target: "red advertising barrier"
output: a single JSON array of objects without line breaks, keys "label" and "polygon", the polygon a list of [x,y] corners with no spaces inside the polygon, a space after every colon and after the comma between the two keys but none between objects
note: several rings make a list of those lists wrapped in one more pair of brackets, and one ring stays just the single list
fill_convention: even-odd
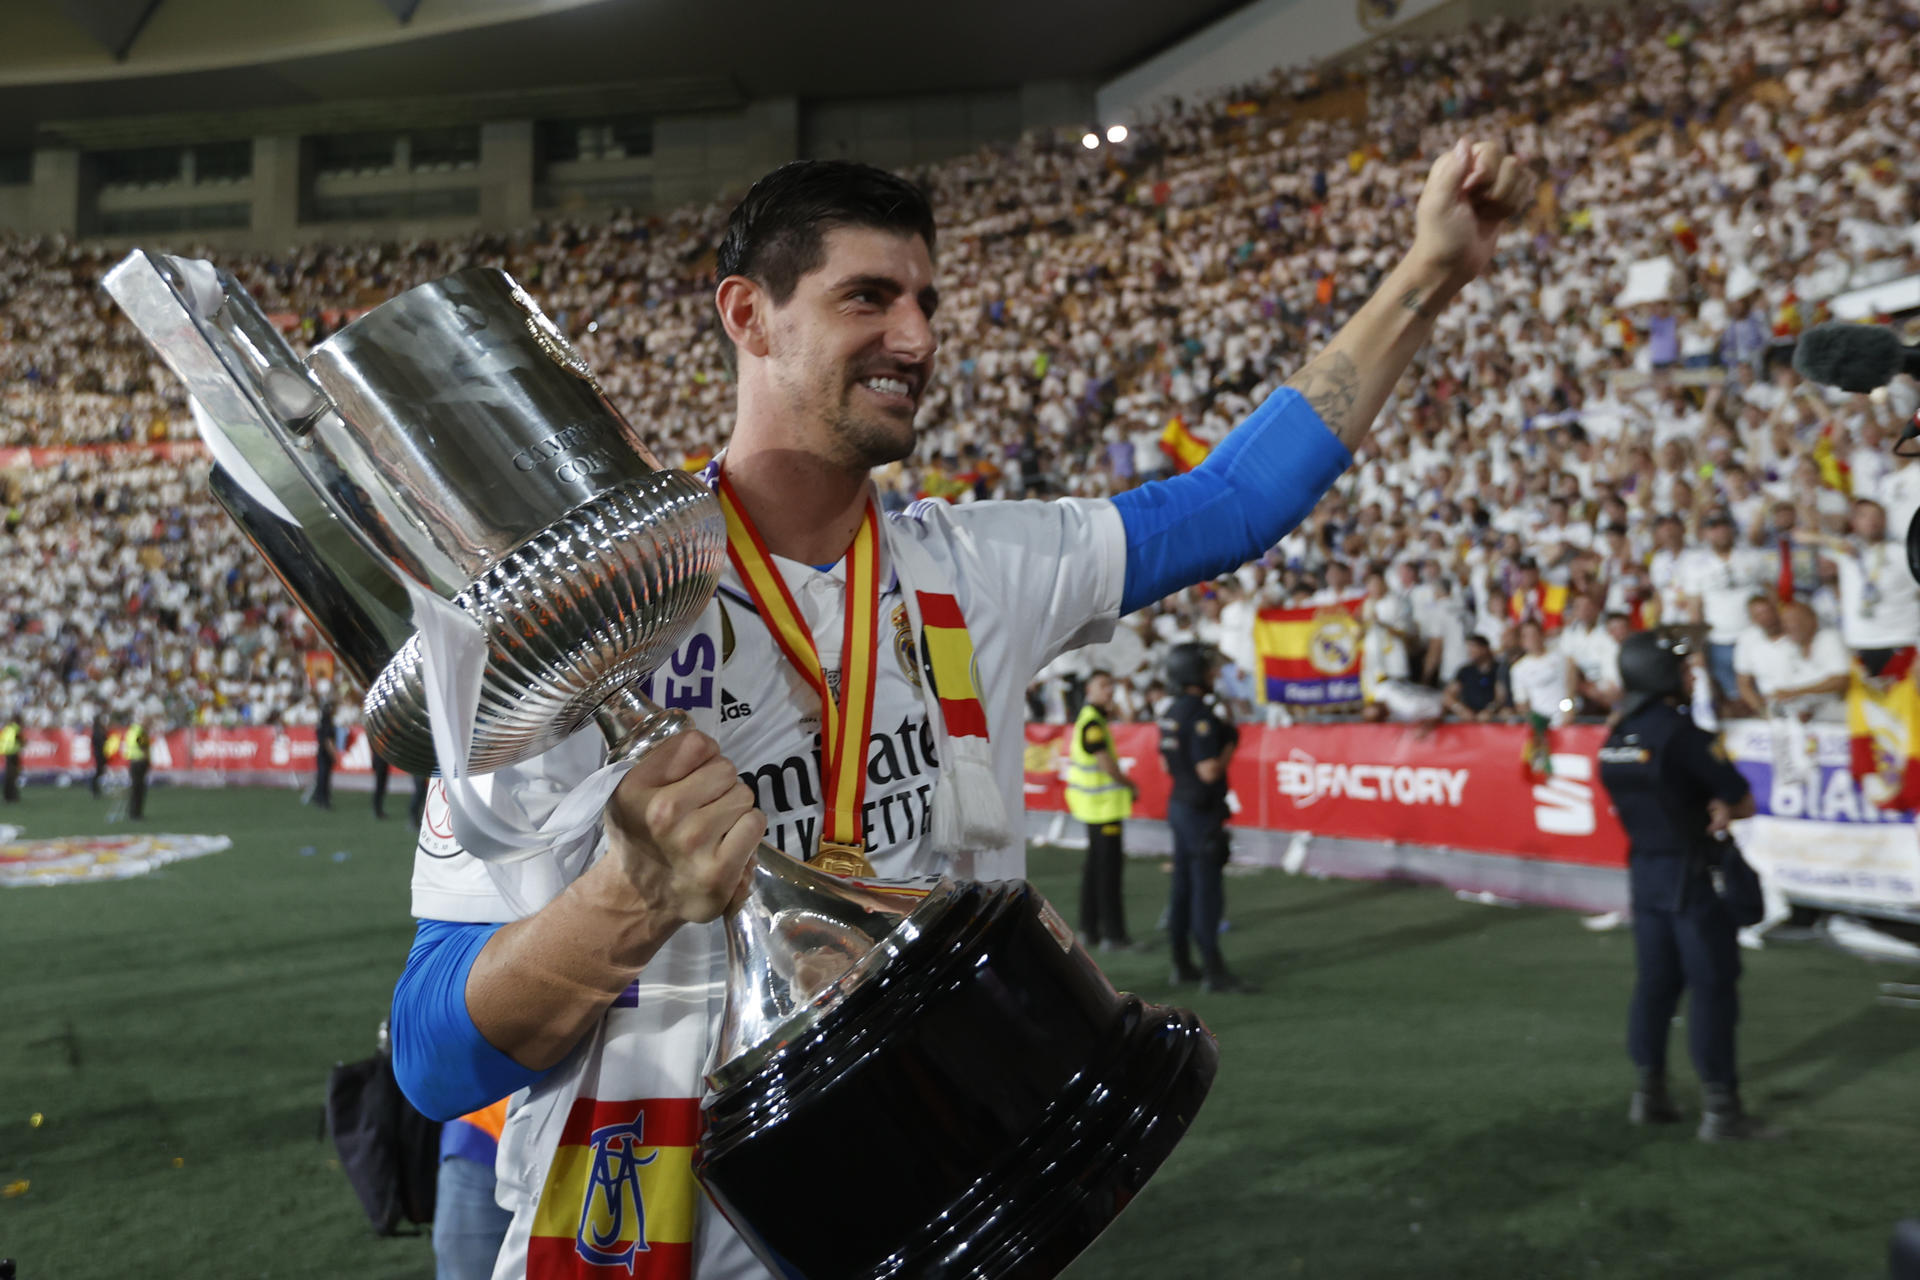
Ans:
[{"label": "red advertising barrier", "polygon": [[[1523,763],[1526,730],[1509,725],[1445,725],[1428,732],[1390,725],[1339,724],[1273,729],[1244,727],[1229,773],[1237,826],[1441,847],[1607,867],[1625,867],[1626,839],[1599,784],[1595,754],[1605,737],[1600,726],[1573,726],[1550,733],[1551,777],[1536,777]],[[1164,818],[1169,787],[1153,724],[1113,725],[1115,751],[1140,790],[1135,817]],[[1026,798],[1028,808],[1064,810],[1065,725],[1032,725],[1027,727]]]},{"label": "red advertising barrier", "polygon": [[[312,727],[177,730],[154,736],[149,746],[153,777],[191,785],[290,781],[313,773],[317,745]],[[27,730],[23,736],[23,769],[29,773],[62,772],[87,776],[92,770],[91,738],[87,732],[63,730]],[[371,775],[371,756],[363,733],[355,731],[346,751],[336,760],[336,776]],[[116,752],[109,762],[113,768],[125,767],[125,758]]]},{"label": "red advertising barrier", "polygon": [[[1524,728],[1505,725],[1446,725],[1429,732],[1388,725],[1341,724],[1274,729],[1244,728],[1229,773],[1237,826],[1441,847],[1603,867],[1625,867],[1626,840],[1598,782],[1595,754],[1605,735],[1600,726],[1574,726],[1550,733],[1551,777],[1537,778],[1523,765]],[[189,785],[291,783],[313,772],[316,746],[311,727],[178,730],[154,737],[151,752],[154,776]],[[1157,729],[1151,724],[1114,724],[1115,751],[1140,788],[1136,817],[1164,818],[1170,784],[1159,755]],[[1026,731],[1025,803],[1031,809],[1064,810],[1065,725],[1028,725]],[[91,773],[91,744],[85,732],[27,730],[23,764],[28,773]],[[369,774],[372,762],[364,734],[356,731],[335,770],[346,781]]]}]

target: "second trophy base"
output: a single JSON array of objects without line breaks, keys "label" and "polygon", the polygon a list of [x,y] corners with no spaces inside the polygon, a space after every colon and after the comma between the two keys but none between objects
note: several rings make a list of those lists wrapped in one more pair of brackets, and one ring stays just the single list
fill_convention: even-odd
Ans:
[{"label": "second trophy base", "polygon": [[695,1168],[716,1202],[774,1273],[796,1280],[904,1280],[908,1277],[986,1277],[1048,1280],[1097,1237],[1148,1180],[1187,1129],[1215,1078],[1218,1045],[1193,1014],[1118,995],[1040,896],[1023,882],[963,886],[892,960],[748,1076],[713,1096]]}]

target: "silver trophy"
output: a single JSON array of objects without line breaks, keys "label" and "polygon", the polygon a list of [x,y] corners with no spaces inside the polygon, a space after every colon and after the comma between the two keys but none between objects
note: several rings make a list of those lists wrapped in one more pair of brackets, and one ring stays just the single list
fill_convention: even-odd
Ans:
[{"label": "silver trophy", "polygon": [[[715,591],[725,552],[725,522],[706,484],[654,460],[567,338],[505,272],[474,268],[416,288],[369,312],[299,359],[242,287],[210,266],[136,251],[108,273],[104,285],[194,396],[214,458],[211,488],[367,693],[363,713],[376,751],[408,772],[431,772],[436,755],[408,587],[449,601],[478,622],[487,642],[478,712],[462,734],[476,774],[527,761],[595,722],[613,758],[636,758],[689,725],[640,694],[639,680],[673,651]],[[1055,1275],[1130,1199],[1184,1132],[1213,1078],[1218,1049],[1194,1016],[1116,995],[1046,902],[1023,883],[896,886],[829,876],[762,844],[752,857],[750,897],[727,921],[729,988],[697,1170],[713,1199],[775,1272],[794,1276]],[[855,1125],[940,1151],[929,1170],[830,1208],[790,1193],[792,1175]]]}]

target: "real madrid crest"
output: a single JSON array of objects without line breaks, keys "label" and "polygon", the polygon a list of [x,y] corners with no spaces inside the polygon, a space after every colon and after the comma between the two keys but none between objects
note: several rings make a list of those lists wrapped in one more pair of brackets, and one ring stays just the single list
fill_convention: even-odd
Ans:
[{"label": "real madrid crest", "polygon": [[1362,629],[1357,619],[1345,609],[1329,609],[1315,617],[1308,641],[1308,659],[1315,670],[1328,675],[1342,674],[1350,670],[1357,656],[1362,635]]},{"label": "real madrid crest", "polygon": [[913,640],[910,622],[905,604],[896,604],[891,616],[894,633],[893,648],[902,673],[917,691],[922,688],[917,649]]},{"label": "real madrid crest", "polygon": [[597,394],[601,392],[600,385],[589,364],[567,337],[542,310],[517,281],[512,284],[511,294],[513,301],[527,313],[529,330],[544,351],[557,365],[588,383]]}]

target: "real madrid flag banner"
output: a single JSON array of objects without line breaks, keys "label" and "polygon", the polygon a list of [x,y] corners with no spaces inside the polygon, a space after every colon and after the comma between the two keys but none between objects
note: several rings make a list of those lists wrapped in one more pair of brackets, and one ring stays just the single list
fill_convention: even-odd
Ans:
[{"label": "real madrid flag banner", "polygon": [[1268,608],[1260,611],[1254,628],[1259,667],[1258,691],[1261,702],[1321,706],[1359,701],[1361,694],[1360,670],[1362,629],[1358,617],[1361,600],[1357,598],[1326,606],[1295,608]]},{"label": "real madrid flag banner", "polygon": [[690,1166],[699,1134],[699,1099],[655,1098],[620,1101],[580,1098],[573,1103],[532,1223],[527,1259],[528,1280],[618,1276],[626,1280],[686,1280],[691,1275],[693,1232],[699,1191]]},{"label": "real madrid flag banner", "polygon": [[1906,811],[1920,809],[1920,692],[1910,678],[1896,678],[1887,685],[1866,679],[1856,667],[1848,696],[1848,716],[1851,745],[1851,771],[1860,786],[1862,795],[1880,809]]}]

